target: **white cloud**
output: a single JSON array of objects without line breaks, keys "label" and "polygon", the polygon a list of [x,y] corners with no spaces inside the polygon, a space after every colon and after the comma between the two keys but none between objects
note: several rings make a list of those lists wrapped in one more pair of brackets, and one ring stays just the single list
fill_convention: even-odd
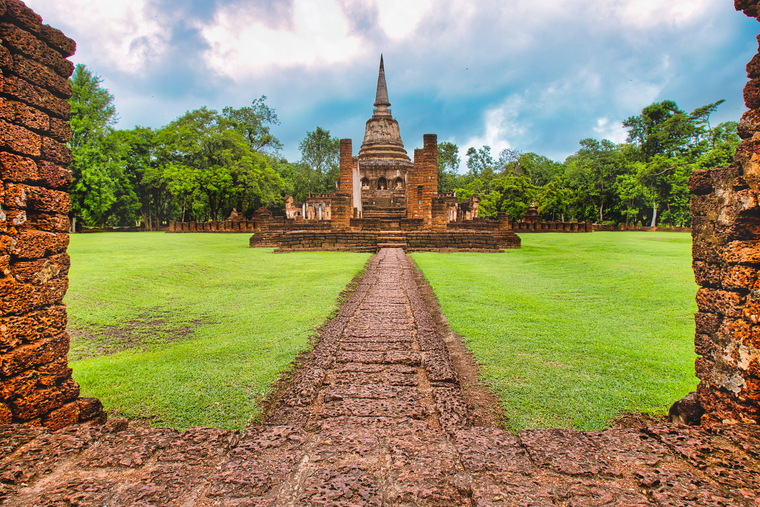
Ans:
[{"label": "white cloud", "polygon": [[133,73],[138,72],[148,58],[159,56],[166,48],[166,42],[162,37],[162,29],[157,21],[146,17],[146,0],[68,0],[64,2],[57,0],[27,0],[26,2],[32,9],[46,17],[62,20],[65,25],[55,24],[69,34],[76,31],[78,47],[76,61],[85,61],[89,64],[96,61],[106,61],[120,70]]},{"label": "white cloud", "polygon": [[592,129],[597,135],[597,139],[607,139],[617,144],[624,143],[627,138],[628,131],[622,127],[622,122],[616,120],[612,121],[606,117],[596,119],[596,126]]},{"label": "white cloud", "polygon": [[678,25],[688,23],[703,13],[710,4],[710,0],[623,0],[616,5],[616,12],[622,23],[641,28],[647,28],[662,23]]},{"label": "white cloud", "polygon": [[333,0],[296,0],[294,8],[294,29],[272,29],[240,13],[239,9],[220,9],[212,22],[202,28],[202,34],[213,47],[205,55],[212,67],[236,80],[241,80],[256,74],[264,67],[271,65],[291,66],[298,64],[311,64],[318,61],[335,62],[347,60],[360,50],[360,40],[349,34],[347,21]]},{"label": "white cloud", "polygon": [[461,148],[465,150],[471,146],[478,148],[485,145],[490,146],[492,154],[498,154],[501,150],[514,147],[517,141],[524,136],[529,125],[523,120],[518,118],[524,103],[524,98],[515,95],[507,98],[499,105],[484,112],[483,117],[483,135],[470,137]]},{"label": "white cloud", "polygon": [[402,38],[410,34],[418,24],[422,17],[432,6],[432,0],[420,0],[416,1],[402,0],[377,0],[377,6],[379,13],[379,24],[389,37],[396,38]]}]

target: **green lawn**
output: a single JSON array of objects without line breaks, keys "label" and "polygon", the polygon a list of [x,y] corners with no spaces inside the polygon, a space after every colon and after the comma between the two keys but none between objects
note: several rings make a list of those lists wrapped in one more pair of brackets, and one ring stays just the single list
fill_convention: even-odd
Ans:
[{"label": "green lawn", "polygon": [[499,254],[443,254],[417,253],[412,256],[431,284],[453,329],[461,335],[482,366],[482,376],[500,398],[513,429],[547,427],[603,428],[614,417],[624,412],[666,413],[669,405],[695,388],[693,340],[696,286],[691,268],[691,235],[680,233],[595,232],[591,234],[522,234],[522,249]]},{"label": "green lawn", "polygon": [[308,337],[337,307],[337,296],[363,267],[369,254],[327,253],[272,254],[272,249],[247,249],[248,234],[222,234],[105,233],[72,235],[69,250],[72,260],[69,290],[65,300],[68,306],[70,332],[73,336],[70,356],[75,378],[81,385],[83,395],[99,397],[111,414],[150,419],[155,424],[182,428],[199,425],[238,429],[253,421],[259,408],[257,404],[299,352],[309,347]]},{"label": "green lawn", "polygon": [[[271,254],[272,249],[248,249],[246,234],[109,233],[72,235],[69,251],[73,260],[67,301],[72,335],[71,363],[84,395],[98,396],[112,414],[149,419],[155,424],[182,428],[197,425],[239,429],[255,419],[261,398],[298,353],[309,346],[308,338],[336,307],[338,294],[367,261],[368,254],[324,253]],[[513,428],[560,426],[587,429],[604,427],[613,417],[625,412],[664,413],[672,402],[695,388],[693,342],[696,285],[690,267],[690,236],[677,233],[596,233],[588,234],[523,234],[523,248],[502,254],[413,254],[435,291],[452,326],[465,340],[482,366],[483,375],[502,401]]]}]

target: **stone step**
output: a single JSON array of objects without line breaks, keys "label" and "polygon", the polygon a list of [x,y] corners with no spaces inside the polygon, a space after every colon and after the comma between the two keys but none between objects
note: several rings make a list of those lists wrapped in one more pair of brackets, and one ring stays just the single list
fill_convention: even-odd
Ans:
[{"label": "stone step", "polygon": [[378,242],[377,245],[378,248],[401,248],[405,249],[407,246],[406,242],[400,243],[382,243]]}]

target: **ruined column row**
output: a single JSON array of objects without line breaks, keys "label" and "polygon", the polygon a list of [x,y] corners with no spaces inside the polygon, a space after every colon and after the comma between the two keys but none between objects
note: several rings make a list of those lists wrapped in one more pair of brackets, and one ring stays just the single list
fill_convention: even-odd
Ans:
[{"label": "ruined column row", "polygon": [[16,422],[47,426],[55,429],[74,423],[106,417],[97,398],[79,398],[79,386],[73,379],[67,361],[69,337],[66,331],[67,315],[62,300],[68,286],[69,257],[67,253],[70,200],[66,191],[73,179],[68,167],[73,158],[67,144],[71,136],[69,98],[73,92],[68,79],[75,68],[66,58],[75,53],[75,43],[58,30],[43,24],[41,18],[19,0],[0,0],[0,424]]},{"label": "ruined column row", "polygon": [[[743,115],[740,123],[739,134],[743,140],[737,150],[734,164],[720,168],[694,171],[690,179],[693,246],[693,267],[697,283],[701,286],[697,293],[695,349],[698,356],[695,367],[699,381],[697,397],[706,414],[701,418],[704,425],[726,422],[760,422],[760,287],[758,283],[760,268],[760,205],[758,201],[760,178],[760,53],[747,66],[749,81],[744,90],[745,103],[750,110]],[[751,17],[758,16],[759,0],[736,0],[735,7]]]}]

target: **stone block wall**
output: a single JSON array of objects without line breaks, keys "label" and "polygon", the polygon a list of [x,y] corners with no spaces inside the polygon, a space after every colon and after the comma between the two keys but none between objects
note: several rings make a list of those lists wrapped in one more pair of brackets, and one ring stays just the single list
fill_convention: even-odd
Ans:
[{"label": "stone block wall", "polygon": [[253,232],[258,226],[258,220],[236,220],[200,222],[190,221],[192,222],[178,222],[170,220],[165,232],[217,232],[232,233]]},{"label": "stone block wall", "polygon": [[446,199],[443,195],[437,195],[432,198],[432,213],[431,228],[434,230],[446,230],[448,226],[448,203]]},{"label": "stone block wall", "polygon": [[437,170],[437,136],[433,134],[424,134],[423,139],[423,149],[414,149],[414,166],[407,176],[407,218],[414,219],[422,219],[425,229],[432,228],[433,217],[432,212],[432,201],[438,195]]},{"label": "stone block wall", "polygon": [[[700,380],[697,391],[697,398],[705,413],[702,417],[702,425],[709,425],[722,422],[760,422],[760,272],[760,151],[760,54],[747,65],[749,81],[744,90],[745,103],[750,110],[742,116],[739,132],[743,140],[737,151],[734,164],[727,167],[692,172],[690,179],[693,249],[693,267],[697,283],[701,286],[696,297],[698,312],[696,316],[695,350],[698,355],[695,366],[696,374]],[[758,15],[759,0],[736,0],[735,7],[753,18]]]},{"label": "stone block wall", "polygon": [[353,176],[354,162],[352,150],[352,139],[340,139],[340,157],[339,161],[340,173],[337,193],[353,196]]},{"label": "stone block wall", "polygon": [[500,252],[506,249],[514,249],[521,247],[521,238],[512,232],[499,231],[487,232],[463,231],[447,231],[443,232],[433,231],[417,231],[406,233],[407,251],[424,252]]},{"label": "stone block wall", "polygon": [[72,92],[68,79],[75,68],[66,58],[74,53],[75,43],[58,30],[43,24],[40,17],[18,0],[0,0],[0,423],[18,422],[58,429],[67,425],[88,420],[104,420],[105,415],[97,398],[79,398],[79,386],[73,379],[67,363],[69,336],[66,331],[67,315],[62,300],[68,286],[69,258],[67,254],[70,200],[66,191],[71,181],[70,171],[71,153],[66,144],[71,134],[69,125],[70,109],[66,100]]}]

